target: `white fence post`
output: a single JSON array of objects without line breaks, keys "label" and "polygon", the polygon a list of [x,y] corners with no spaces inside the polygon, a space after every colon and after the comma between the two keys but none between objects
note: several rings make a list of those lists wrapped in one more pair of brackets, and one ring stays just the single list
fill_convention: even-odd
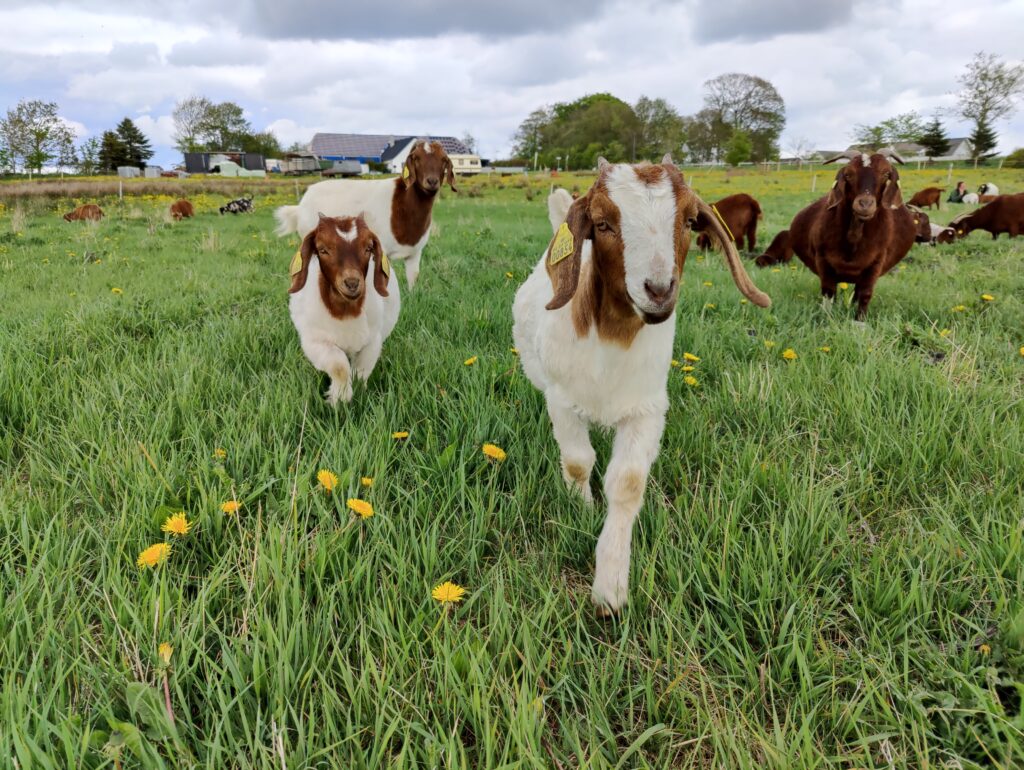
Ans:
[{"label": "white fence post", "polygon": [[813,194],[816,190],[816,187],[817,173],[815,173],[812,177],[811,191]]}]

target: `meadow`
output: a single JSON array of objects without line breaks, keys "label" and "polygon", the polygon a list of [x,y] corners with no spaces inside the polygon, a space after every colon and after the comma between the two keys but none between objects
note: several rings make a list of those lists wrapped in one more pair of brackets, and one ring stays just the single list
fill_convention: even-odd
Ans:
[{"label": "meadow", "polygon": [[[680,298],[667,427],[634,536],[630,602],[619,619],[599,620],[588,600],[594,547],[605,510],[599,481],[610,451],[609,435],[595,434],[597,505],[590,509],[564,487],[543,399],[522,375],[511,347],[511,301],[550,238],[544,199],[552,181],[586,191],[590,176],[470,181],[440,199],[417,290],[403,293],[402,316],[370,381],[336,411],[322,401],[327,381],[305,361],[287,312],[288,263],[298,241],[273,236],[272,209],[295,200],[291,184],[259,189],[253,216],[219,217],[215,208],[231,196],[200,190],[195,219],[174,224],[161,191],[99,200],[109,215],[99,224],[61,222],[59,214],[91,198],[77,187],[72,198],[0,196],[0,720],[0,766],[18,768],[779,768],[1010,768],[1024,765],[1024,404],[1024,243],[977,233],[953,246],[919,246],[877,287],[866,325],[854,324],[848,288],[830,312],[821,308],[817,280],[800,264],[749,272],[775,303],[767,312],[741,302],[719,254],[690,251]],[[828,189],[835,169],[764,173],[685,172],[706,200],[745,190],[763,204],[762,247],[805,204]],[[972,190],[987,179],[1008,192],[1024,190],[1024,171],[957,171]],[[944,179],[947,172],[906,169],[905,193]],[[461,603],[439,603],[431,591],[448,580],[466,589]],[[178,511],[192,526],[180,537],[161,528]],[[144,549],[166,542],[171,550],[147,552],[159,566],[137,566]],[[934,221],[945,222],[963,208],[944,204]],[[372,516],[357,515],[348,499],[370,503]],[[485,442],[504,449],[503,461],[484,455]]]}]

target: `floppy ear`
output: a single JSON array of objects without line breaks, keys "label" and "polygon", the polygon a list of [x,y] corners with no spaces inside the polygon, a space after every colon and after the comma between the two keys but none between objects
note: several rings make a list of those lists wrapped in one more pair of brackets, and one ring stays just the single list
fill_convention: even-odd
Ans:
[{"label": "floppy ear", "polygon": [[891,176],[886,182],[882,195],[882,203],[884,207],[891,209],[895,209],[903,204],[899,180],[899,173],[893,165],[891,172]]},{"label": "floppy ear", "polygon": [[708,204],[697,198],[698,214],[694,228],[708,235],[713,242],[717,242],[723,253],[735,284],[742,294],[759,307],[768,307],[772,304],[770,298],[755,286],[746,272],[734,243],[719,216]]},{"label": "floppy ear", "polygon": [[444,183],[448,184],[453,192],[458,192],[454,184],[455,179],[453,165],[451,159],[446,157],[444,168]]},{"label": "floppy ear", "polygon": [[382,297],[389,297],[388,285],[390,276],[391,267],[379,239],[374,237],[372,246],[373,250],[374,268],[373,282],[375,290]]},{"label": "floppy ear", "polygon": [[417,176],[413,162],[413,155],[419,144],[415,142],[407,157],[403,167],[403,171],[402,175],[405,180],[407,188],[415,184]]},{"label": "floppy ear", "polygon": [[314,228],[304,239],[299,250],[300,264],[299,270],[291,276],[292,282],[288,293],[295,293],[303,288],[307,280],[309,263],[315,249],[316,230]]},{"label": "floppy ear", "polygon": [[565,220],[558,228],[550,244],[546,254],[545,265],[554,290],[554,297],[545,307],[549,310],[561,308],[571,300],[578,286],[583,242],[593,237],[593,224],[589,214],[589,194],[576,200],[570,207]]},{"label": "floppy ear", "polygon": [[847,183],[845,173],[845,166],[837,172],[835,181],[828,195],[827,208],[830,210],[841,204],[845,198],[846,187]]}]

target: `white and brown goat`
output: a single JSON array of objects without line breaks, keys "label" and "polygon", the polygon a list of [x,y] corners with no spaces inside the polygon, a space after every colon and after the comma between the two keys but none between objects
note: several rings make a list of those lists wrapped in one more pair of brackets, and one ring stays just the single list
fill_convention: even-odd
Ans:
[{"label": "white and brown goat", "polygon": [[[603,480],[609,511],[597,544],[592,599],[602,612],[615,612],[627,601],[631,536],[634,521],[640,511],[649,470],[658,452],[668,406],[667,382],[675,330],[675,305],[692,231],[708,232],[723,250],[737,287],[754,303],[766,308],[771,302],[748,278],[734,245],[710,207],[689,188],[668,155],[660,165],[610,164],[601,158],[598,178],[585,196],[573,201],[559,193],[548,202],[552,210],[560,206],[564,216],[550,245],[515,296],[513,334],[527,378],[544,393],[565,481],[591,502],[590,479],[596,456],[588,435],[591,423],[616,429],[612,455]],[[552,211],[552,224],[562,217]]]}]

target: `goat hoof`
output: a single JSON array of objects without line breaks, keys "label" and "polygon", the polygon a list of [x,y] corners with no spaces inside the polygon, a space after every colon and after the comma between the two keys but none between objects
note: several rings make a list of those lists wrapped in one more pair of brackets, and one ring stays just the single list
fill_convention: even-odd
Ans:
[{"label": "goat hoof", "polygon": [[612,608],[606,605],[598,604],[595,607],[595,614],[598,618],[603,620],[608,619],[617,619],[621,614],[621,608]]}]

